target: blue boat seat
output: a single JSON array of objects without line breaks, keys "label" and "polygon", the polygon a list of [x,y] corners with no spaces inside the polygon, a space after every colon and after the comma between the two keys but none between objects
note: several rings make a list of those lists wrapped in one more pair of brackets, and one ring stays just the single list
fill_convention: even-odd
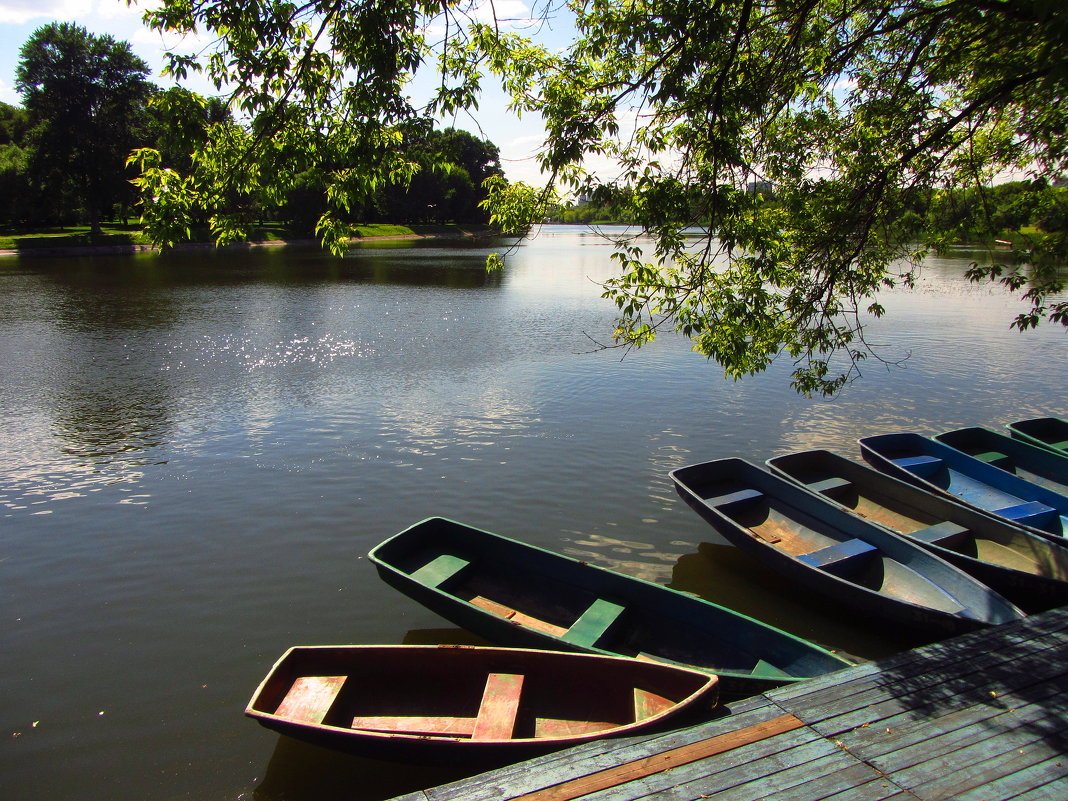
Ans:
[{"label": "blue boat seat", "polygon": [[411,574],[411,578],[415,581],[426,586],[438,587],[459,574],[470,565],[469,561],[451,554],[441,554]]},{"label": "blue boat seat", "polygon": [[878,551],[876,547],[864,541],[854,538],[798,556],[799,561],[837,575],[850,571],[861,563],[865,562]]},{"label": "blue boat seat", "polygon": [[575,622],[562,637],[564,641],[592,648],[616,621],[624,610],[624,607],[599,597]]},{"label": "blue boat seat", "polygon": [[763,493],[758,490],[751,488],[747,488],[717,496],[713,496],[705,499],[706,503],[712,506],[723,506],[738,502],[756,500],[764,497]]},{"label": "blue boat seat", "polygon": [[852,482],[844,478],[836,476],[832,476],[825,479],[807,484],[807,488],[812,491],[820,493],[824,493],[852,486]]},{"label": "blue boat seat", "polygon": [[994,510],[994,514],[1028,525],[1040,525],[1048,521],[1050,517],[1056,514],[1055,509],[1037,501],[1032,501],[1000,509]]},{"label": "blue boat seat", "polygon": [[969,533],[968,529],[950,521],[945,521],[911,532],[908,536],[922,542],[935,545],[946,546],[953,544]]},{"label": "blue boat seat", "polygon": [[933,475],[943,466],[943,462],[942,458],[926,455],[918,455],[906,457],[896,458],[891,460],[894,464],[907,470],[920,477],[928,477]]}]

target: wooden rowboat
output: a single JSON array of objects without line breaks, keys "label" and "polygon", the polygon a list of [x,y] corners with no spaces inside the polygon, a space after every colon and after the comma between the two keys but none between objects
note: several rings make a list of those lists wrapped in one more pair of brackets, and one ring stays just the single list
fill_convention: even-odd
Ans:
[{"label": "wooden rowboat", "polygon": [[683,665],[718,674],[724,696],[739,697],[848,666],[850,662],[811,643],[729,609],[668,588],[634,578],[450,520],[431,517],[376,546],[369,554],[384,581],[455,623],[497,644],[633,657]]},{"label": "wooden rowboat", "polygon": [[1058,453],[1068,455],[1068,420],[1052,417],[1042,417],[1015,421],[1005,425],[1012,437],[1041,447],[1045,447]]},{"label": "wooden rowboat", "polygon": [[985,511],[1059,542],[1068,532],[1068,497],[1023,479],[944,444],[912,432],[904,432],[860,438],[859,443],[864,459],[881,471],[931,491],[955,497]]},{"label": "wooden rowboat", "polygon": [[1031,612],[1068,604],[1068,545],[1057,543],[939,494],[932,493],[834,453],[824,450],[810,450],[773,458],[766,462],[770,468],[862,517],[912,539],[981,581],[1011,601]]},{"label": "wooden rowboat", "polygon": [[1045,448],[1021,441],[1004,434],[981,427],[968,427],[937,434],[933,439],[1033,483],[1047,488],[1062,495],[1068,495],[1068,454],[1060,454]]},{"label": "wooden rowboat", "polygon": [[716,676],[675,666],[621,658],[537,650],[458,646],[355,645],[292,647],[279,659],[250,700],[245,713],[270,729],[327,747],[363,754],[405,759],[525,756],[604,737],[626,735],[664,727],[685,716],[708,716],[717,702],[718,682]]},{"label": "wooden rowboat", "polygon": [[783,574],[838,602],[855,613],[907,625],[914,630],[935,634],[956,633],[1019,619],[1023,613],[988,587],[932,553],[886,529],[851,514],[818,495],[742,459],[723,459],[674,470],[670,474],[681,496],[726,539]]}]

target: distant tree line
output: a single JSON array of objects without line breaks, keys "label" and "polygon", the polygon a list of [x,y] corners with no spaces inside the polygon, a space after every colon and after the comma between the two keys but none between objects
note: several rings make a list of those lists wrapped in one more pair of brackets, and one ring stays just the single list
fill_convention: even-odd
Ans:
[{"label": "distant tree line", "polygon": [[[1068,180],[1057,180],[1053,185],[1041,179],[1008,181],[981,188],[943,189],[923,193],[915,192],[903,202],[901,215],[897,223],[900,233],[937,247],[959,244],[994,245],[999,239],[1023,250],[1039,249],[1044,253],[1063,262],[1068,260]],[[568,224],[612,223],[617,224],[632,224],[631,207],[593,194],[561,205],[550,214],[550,221]],[[765,197],[765,207],[769,213],[775,209],[778,201],[771,186],[765,183],[751,188]]]},{"label": "distant tree line", "polygon": [[[147,81],[150,70],[125,42],[89,33],[84,27],[69,23],[53,23],[35,30],[23,45],[14,83],[24,102],[20,107],[0,102],[0,226],[14,231],[54,226],[87,225],[96,232],[102,220],[124,221],[137,218],[138,188],[132,183],[140,169],[127,161],[131,152],[147,147],[158,154],[159,165],[186,176],[194,171],[190,153],[208,140],[210,131],[237,139],[256,129],[256,119],[240,126],[224,101],[200,96],[181,88],[162,89]],[[400,125],[400,147],[411,166],[410,178],[381,186],[342,212],[348,222],[447,223],[484,224],[489,219],[479,204],[485,196],[484,179],[502,175],[497,146],[456,129],[435,130],[428,120],[412,120]],[[322,174],[308,169],[279,194],[231,191],[221,205],[250,219],[287,224],[293,232],[311,235],[317,220],[329,203]],[[194,227],[209,228],[209,212],[190,210]]]}]

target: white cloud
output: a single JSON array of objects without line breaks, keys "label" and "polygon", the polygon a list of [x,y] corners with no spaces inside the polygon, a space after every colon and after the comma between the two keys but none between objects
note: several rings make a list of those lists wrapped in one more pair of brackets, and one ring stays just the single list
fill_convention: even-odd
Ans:
[{"label": "white cloud", "polygon": [[0,102],[8,103],[13,105],[17,105],[21,104],[21,98],[14,88],[5,81],[0,78]]},{"label": "white cloud", "polygon": [[145,7],[128,6],[124,0],[0,0],[0,23],[19,24],[40,20],[77,21],[81,23],[91,18],[99,19],[140,18]]}]

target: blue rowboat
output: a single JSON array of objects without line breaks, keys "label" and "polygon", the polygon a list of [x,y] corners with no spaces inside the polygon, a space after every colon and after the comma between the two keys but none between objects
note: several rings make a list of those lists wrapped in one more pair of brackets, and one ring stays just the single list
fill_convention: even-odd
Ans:
[{"label": "blue rowboat", "polygon": [[1068,533],[1068,497],[1023,479],[945,444],[911,432],[903,432],[860,438],[859,443],[864,459],[880,470],[926,489],[955,497],[985,511],[1058,541]]},{"label": "blue rowboat", "polygon": [[967,427],[937,434],[934,439],[987,463],[1060,494],[1068,496],[1068,455],[1061,455],[1050,450],[1014,439],[1007,435],[981,427]]},{"label": "blue rowboat", "polygon": [[1025,442],[1052,450],[1058,453],[1068,455],[1068,420],[1052,417],[1042,417],[1015,421],[1005,425],[1011,436]]},{"label": "blue rowboat", "polygon": [[810,450],[768,459],[767,464],[772,470],[804,486],[857,515],[915,541],[965,571],[1027,611],[1039,611],[1068,604],[1068,543],[1058,543],[940,494],[932,493],[830,451]]},{"label": "blue rowboat", "polygon": [[449,620],[496,644],[623,656],[678,664],[719,675],[724,696],[737,697],[844,668],[850,662],[816,645],[734,611],[657,584],[647,582],[444,518],[430,518],[410,527],[375,547],[368,555],[386,582]]},{"label": "blue rowboat", "polygon": [[915,630],[934,635],[956,633],[1019,619],[1023,613],[981,582],[913,542],[850,513],[810,491],[742,459],[722,459],[681,468],[670,473],[681,497],[726,539],[783,574],[836,601],[854,613],[906,625]]}]

